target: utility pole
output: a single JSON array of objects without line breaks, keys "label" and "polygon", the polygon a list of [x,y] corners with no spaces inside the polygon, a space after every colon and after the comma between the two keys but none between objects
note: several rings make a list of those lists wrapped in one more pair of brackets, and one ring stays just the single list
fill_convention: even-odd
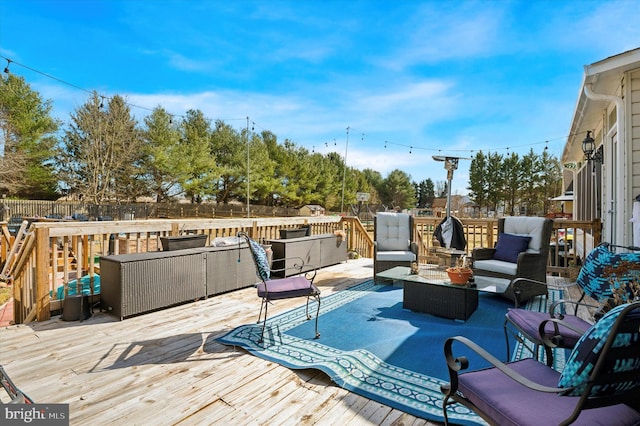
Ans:
[{"label": "utility pole", "polygon": [[341,213],[345,212],[344,211],[344,205],[345,185],[346,173],[347,165],[348,145],[349,139],[349,135],[350,127],[346,127],[347,132],[346,143],[345,154],[343,170],[342,194],[341,209]]},{"label": "utility pole", "polygon": [[247,126],[246,130],[247,144],[247,167],[246,188],[247,194],[246,192],[247,204],[247,218],[250,218],[250,151],[249,122],[249,118],[247,115]]}]

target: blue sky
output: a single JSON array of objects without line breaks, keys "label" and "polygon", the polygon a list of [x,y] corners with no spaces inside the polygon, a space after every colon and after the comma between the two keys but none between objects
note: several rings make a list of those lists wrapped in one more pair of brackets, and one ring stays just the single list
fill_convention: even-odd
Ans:
[{"label": "blue sky", "polygon": [[[44,98],[53,100],[54,114],[68,123],[70,113],[88,100],[88,89],[105,96],[123,95],[132,106],[132,111],[140,120],[159,104],[178,117],[190,109],[200,109],[213,121],[220,119],[237,128],[244,128],[248,117],[255,131],[267,130],[316,152],[335,151],[346,157],[349,167],[373,168],[385,176],[395,168],[409,173],[414,181],[447,179],[443,164],[433,161],[432,155],[472,156],[477,151],[506,153],[548,150],[559,158],[567,136],[583,73],[583,66],[640,46],[640,7],[637,1],[375,1],[283,1],[58,0],[54,1],[0,0],[0,55],[14,61],[10,72],[23,76]],[[466,194],[469,163],[463,160],[454,175],[453,194]]]}]

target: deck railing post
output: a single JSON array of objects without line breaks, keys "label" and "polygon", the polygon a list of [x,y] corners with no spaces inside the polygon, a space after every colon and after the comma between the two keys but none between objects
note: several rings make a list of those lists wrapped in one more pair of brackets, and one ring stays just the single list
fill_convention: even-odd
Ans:
[{"label": "deck railing post", "polygon": [[[35,297],[36,305],[36,317],[38,321],[44,321],[50,319],[49,275],[48,275],[50,263],[49,248],[49,229],[45,227],[35,229],[36,239],[36,293]],[[53,272],[55,281],[55,269]]]}]

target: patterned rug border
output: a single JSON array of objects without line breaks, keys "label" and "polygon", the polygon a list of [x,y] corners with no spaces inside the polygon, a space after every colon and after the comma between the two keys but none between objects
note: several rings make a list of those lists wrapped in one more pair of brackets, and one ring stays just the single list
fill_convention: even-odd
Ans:
[{"label": "patterned rug border", "polygon": [[[292,369],[302,369],[313,368],[323,371],[338,385],[350,391],[421,418],[442,422],[442,394],[439,389],[446,381],[392,365],[385,362],[367,350],[342,351],[322,344],[320,340],[307,340],[290,336],[284,333],[306,321],[305,307],[301,306],[274,317],[268,320],[263,344],[256,343],[262,327],[256,324],[243,325],[216,339],[219,343],[241,347],[256,356],[275,362]],[[370,280],[322,298],[320,315],[329,312],[379,289],[387,285],[377,285]],[[450,420],[458,424],[474,425],[486,423],[473,412],[460,404],[450,407],[448,413]],[[547,310],[547,305],[561,298],[561,291],[549,289],[549,299],[536,298],[527,303],[526,308],[532,310]],[[530,356],[522,344],[517,343],[512,358],[517,359],[526,355]],[[564,351],[556,351],[557,368],[564,365]]]}]

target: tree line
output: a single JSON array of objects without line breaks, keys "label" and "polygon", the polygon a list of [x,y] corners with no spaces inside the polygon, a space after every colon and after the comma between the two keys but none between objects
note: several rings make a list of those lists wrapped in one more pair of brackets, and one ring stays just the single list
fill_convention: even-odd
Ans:
[{"label": "tree line", "polygon": [[[232,201],[270,206],[297,207],[308,204],[320,204],[331,212],[356,202],[356,192],[370,193],[370,203],[382,204],[392,209],[429,207],[434,198],[446,194],[446,182],[433,182],[430,178],[417,183],[404,171],[395,169],[384,178],[377,170],[349,168],[337,152],[322,154],[310,151],[290,140],[279,141],[275,134],[267,130],[256,132],[250,127],[237,129],[221,120],[212,121],[195,108],[178,118],[159,105],[139,123],[123,96],[104,97],[93,91],[84,104],[75,109],[66,123],[52,117],[52,102],[41,97],[22,77],[10,74],[0,79],[0,194],[13,198],[36,199],[55,199],[64,195],[90,203],[129,203],[146,196],[162,203],[184,197],[194,203],[209,201],[226,204]],[[539,157],[532,153],[520,159],[515,153],[508,157],[478,152],[471,163],[469,188],[472,200],[487,209],[493,209],[502,203],[512,208],[524,201],[536,211],[559,178],[560,170],[557,160],[551,156]]]}]

